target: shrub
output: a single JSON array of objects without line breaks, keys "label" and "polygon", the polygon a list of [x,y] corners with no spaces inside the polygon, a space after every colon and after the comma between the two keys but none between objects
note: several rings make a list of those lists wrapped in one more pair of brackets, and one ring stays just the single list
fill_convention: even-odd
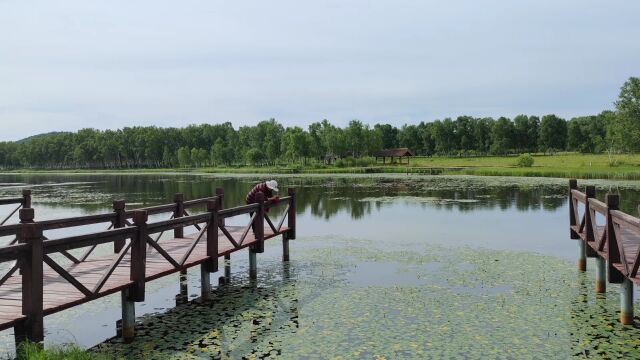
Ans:
[{"label": "shrub", "polygon": [[522,154],[517,158],[516,165],[516,166],[521,167],[531,167],[534,163],[534,158],[529,154]]}]

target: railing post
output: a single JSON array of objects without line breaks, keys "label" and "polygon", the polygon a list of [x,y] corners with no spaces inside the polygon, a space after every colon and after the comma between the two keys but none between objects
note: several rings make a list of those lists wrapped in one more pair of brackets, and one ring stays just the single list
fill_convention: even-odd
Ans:
[{"label": "railing post", "polygon": [[32,191],[30,190],[26,189],[22,191],[22,196],[23,198],[22,203],[22,207],[25,208],[31,208],[32,206],[32,197],[31,199]]},{"label": "railing post", "polygon": [[264,253],[264,235],[265,213],[265,198],[264,193],[258,192],[256,195],[256,203],[258,204],[258,208],[256,211],[256,215],[253,226],[254,234],[256,239],[256,243],[252,246],[252,250],[257,253]]},{"label": "railing post", "polygon": [[595,186],[587,186],[585,193],[586,197],[585,204],[585,221],[586,241],[589,242],[595,241],[595,236],[593,230],[592,223],[593,219],[591,217],[590,205],[589,200],[596,197],[596,191]]},{"label": "railing post", "polygon": [[131,250],[131,261],[130,278],[134,283],[129,293],[129,299],[138,302],[144,301],[145,297],[145,280],[146,258],[146,240],[148,235],[147,226],[148,215],[147,211],[139,210],[134,212],[133,222],[136,227],[136,233],[132,239]]},{"label": "railing post", "polygon": [[[224,209],[224,189],[222,188],[216,188],[215,192],[218,200],[218,211],[220,211]],[[220,224],[224,226],[225,222],[225,219],[220,219]]]},{"label": "railing post", "polygon": [[208,272],[217,272],[219,267],[218,260],[218,227],[219,219],[218,210],[219,202],[217,200],[207,201],[207,209],[210,214],[210,218],[208,226],[206,235],[207,239],[207,255],[209,258],[207,262],[205,262]]},{"label": "railing post", "polygon": [[44,340],[43,319],[43,259],[44,253],[42,235],[42,228],[37,223],[26,223],[21,226],[19,239],[20,243],[25,243],[30,245],[28,254],[23,259],[21,266],[22,274],[22,314],[26,316],[23,329],[24,334],[16,334],[17,342],[23,337],[33,342],[40,342]]},{"label": "railing post", "polygon": [[211,298],[211,289],[210,274],[218,271],[218,203],[219,205],[218,199],[207,201],[207,209],[210,214],[209,222],[207,226],[206,241],[206,251],[208,258],[201,266],[201,295],[203,300],[207,300]]},{"label": "railing post", "polygon": [[[22,224],[29,224],[34,223],[34,219],[35,215],[34,210],[33,208],[23,208],[19,210],[19,223]],[[19,243],[22,235],[20,231],[16,234],[16,241]],[[22,268],[19,269],[19,274],[22,274]]]},{"label": "railing post", "polygon": [[[182,193],[176,193],[174,196],[175,209],[174,212],[174,218],[178,218],[183,217],[184,211],[184,194]],[[184,236],[184,229],[185,228],[182,227],[174,229],[174,238],[183,238]]]},{"label": "railing post", "polygon": [[[115,218],[113,224],[113,229],[123,228],[125,227],[126,215],[125,209],[126,205],[124,200],[117,200],[113,202],[113,210],[115,214]],[[125,245],[125,239],[121,239],[114,242],[114,253],[119,253],[123,249]]]},{"label": "railing post", "polygon": [[291,198],[290,203],[288,214],[288,234],[287,239],[292,240],[296,239],[296,192],[295,188],[288,188],[288,194]]},{"label": "railing post", "polygon": [[615,263],[621,262],[617,240],[615,235],[614,226],[611,215],[611,210],[618,210],[619,206],[619,196],[616,194],[606,194],[605,201],[607,206],[606,221],[606,235],[607,257],[607,279],[609,283],[621,283],[625,277],[622,273],[612,265]]},{"label": "railing post", "polygon": [[[577,181],[576,179],[572,179],[570,180],[569,181],[569,209],[570,215],[569,213],[570,226],[576,226],[577,224],[577,220],[575,216],[575,211],[573,198],[572,191],[573,190],[577,189]],[[570,231],[570,238],[573,239],[578,239],[580,238],[578,234],[571,228]]]}]

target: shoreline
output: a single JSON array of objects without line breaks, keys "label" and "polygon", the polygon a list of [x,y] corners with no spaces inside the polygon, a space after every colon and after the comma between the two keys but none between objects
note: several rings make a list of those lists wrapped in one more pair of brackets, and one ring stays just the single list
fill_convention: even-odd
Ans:
[{"label": "shoreline", "polygon": [[324,176],[339,175],[401,175],[424,176],[449,176],[454,175],[511,177],[532,178],[550,178],[596,180],[640,180],[640,170],[618,169],[614,168],[608,171],[583,169],[579,170],[571,169],[563,169],[541,167],[519,168],[472,167],[458,168],[426,167],[375,167],[362,167],[318,169],[264,168],[227,168],[153,169],[146,168],[134,169],[86,169],[48,170],[26,169],[7,171],[0,171],[0,175],[138,175],[274,175],[293,175],[297,176],[312,175]]}]

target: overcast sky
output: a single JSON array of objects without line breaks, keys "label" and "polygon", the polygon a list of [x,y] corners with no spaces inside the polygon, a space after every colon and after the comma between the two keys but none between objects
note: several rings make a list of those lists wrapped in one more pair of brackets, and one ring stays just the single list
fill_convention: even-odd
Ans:
[{"label": "overcast sky", "polygon": [[620,87],[629,76],[640,76],[640,0],[458,1],[368,1],[343,0],[329,1],[52,1],[0,0],[0,140],[16,140],[33,134],[93,127],[103,129],[137,125],[182,126],[195,123],[231,121],[237,127],[273,117],[286,125],[303,125],[326,118],[340,126],[355,118],[368,123],[387,122],[398,125],[461,115],[490,116],[555,113],[565,117],[595,113],[612,108]]}]

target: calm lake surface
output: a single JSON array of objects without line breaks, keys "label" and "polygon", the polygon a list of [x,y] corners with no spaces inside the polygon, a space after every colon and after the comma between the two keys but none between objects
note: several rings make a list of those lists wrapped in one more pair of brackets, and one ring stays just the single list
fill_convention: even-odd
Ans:
[{"label": "calm lake surface", "polygon": [[[298,188],[298,236],[291,244],[291,263],[282,264],[280,239],[267,241],[265,254],[258,254],[258,282],[248,281],[248,251],[232,254],[232,283],[216,289],[214,302],[199,303],[199,269],[194,268],[188,273],[189,298],[195,300],[175,307],[180,287],[177,274],[147,284],[147,302],[136,304],[138,338],[130,345],[115,339],[115,323],[120,317],[120,297],[116,294],[45,318],[46,344],[71,342],[130,358],[336,358],[503,358],[640,357],[640,329],[618,325],[618,286],[609,284],[607,296],[594,296],[593,262],[585,275],[575,270],[577,243],[569,239],[568,223],[567,180],[482,177],[406,176],[275,176],[283,193],[289,185]],[[225,189],[225,206],[241,205],[245,194],[262,176],[180,175],[20,175],[0,175],[0,197],[18,195],[23,188],[31,188],[37,220],[110,212],[112,199],[126,199],[128,208],[170,203],[175,192],[183,192],[186,199],[211,196],[217,186]],[[606,191],[620,192],[623,210],[635,215],[640,194],[638,182],[590,181],[579,184],[597,184],[600,199]],[[13,332],[0,332],[0,352],[9,356],[13,351]],[[49,238],[99,230],[104,226],[91,226],[80,229],[51,232]],[[12,207],[0,207],[0,215],[8,213]]]}]

